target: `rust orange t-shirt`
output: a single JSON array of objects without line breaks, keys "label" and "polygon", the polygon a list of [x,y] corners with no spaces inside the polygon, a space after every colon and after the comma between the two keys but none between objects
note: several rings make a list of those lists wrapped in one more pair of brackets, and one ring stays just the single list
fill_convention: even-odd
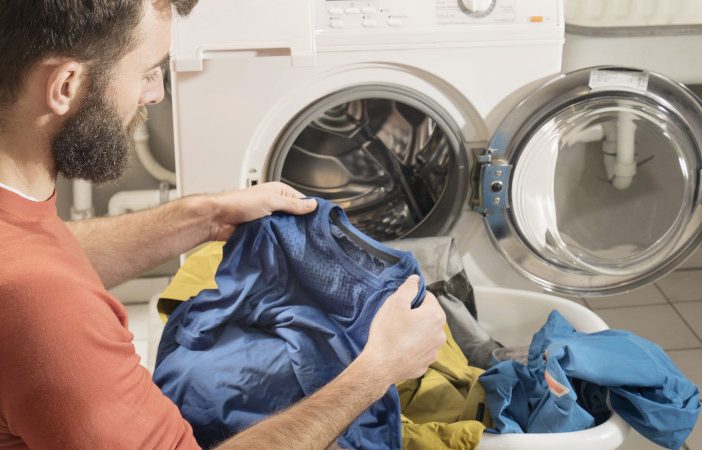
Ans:
[{"label": "rust orange t-shirt", "polygon": [[174,404],[162,394],[152,381],[149,372],[140,365],[127,324],[126,310],[106,289],[74,236],[56,214],[55,196],[44,202],[34,202],[0,187],[0,449],[173,449],[198,449],[189,425],[182,417]]}]

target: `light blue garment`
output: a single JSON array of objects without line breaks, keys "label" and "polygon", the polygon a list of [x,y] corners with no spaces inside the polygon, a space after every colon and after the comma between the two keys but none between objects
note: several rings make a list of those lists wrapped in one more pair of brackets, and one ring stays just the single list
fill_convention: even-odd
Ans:
[{"label": "light blue garment", "polygon": [[533,433],[574,431],[589,428],[607,419],[607,394],[613,410],[641,434],[654,442],[667,448],[679,449],[693,428],[700,412],[699,390],[693,383],[686,379],[659,346],[627,331],[610,330],[589,334],[577,332],[565,318],[556,311],[552,311],[546,324],[534,336],[530,347],[528,366],[514,361],[503,361],[488,370],[479,378],[487,393],[487,402],[496,427],[486,431],[502,433]]},{"label": "light blue garment", "polygon": [[[341,209],[319,198],[317,211],[304,216],[277,214],[240,226],[223,249],[223,257],[215,277],[218,289],[204,291],[178,307],[169,318],[159,348],[154,380],[167,397],[172,399],[193,427],[196,438],[203,447],[208,447],[313,393],[337,376],[361,351],[367,340],[371,320],[384,301],[410,274],[419,274],[419,266],[410,253],[392,249],[368,238],[352,226]],[[401,449],[401,425],[397,389],[393,387],[354,421],[338,440],[341,447],[372,449]],[[424,293],[423,279],[413,306],[418,305]]]}]

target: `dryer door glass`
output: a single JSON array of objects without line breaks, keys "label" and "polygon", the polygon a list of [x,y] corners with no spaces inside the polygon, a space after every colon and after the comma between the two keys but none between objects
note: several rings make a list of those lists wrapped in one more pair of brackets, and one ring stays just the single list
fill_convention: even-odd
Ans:
[{"label": "dryer door glass", "polygon": [[[525,100],[502,124],[491,144],[494,159],[508,161],[512,167],[509,188],[510,208],[489,210],[487,223],[503,253],[525,275],[548,289],[578,295],[596,295],[628,290],[652,281],[671,270],[698,246],[701,226],[698,198],[702,110],[698,101],[687,89],[658,75],[610,68],[576,72],[553,81]],[[509,223],[512,232],[504,232],[504,223]],[[611,79],[603,85],[600,81],[604,76]]]},{"label": "dryer door glass", "polygon": [[442,234],[448,232],[462,210],[467,192],[467,159],[459,132],[438,104],[418,93],[394,86],[377,85],[353,88],[332,94],[312,104],[292,120],[276,144],[268,171],[267,179],[284,181],[307,195],[323,197],[342,205],[357,228],[377,239],[385,240],[403,237]]}]

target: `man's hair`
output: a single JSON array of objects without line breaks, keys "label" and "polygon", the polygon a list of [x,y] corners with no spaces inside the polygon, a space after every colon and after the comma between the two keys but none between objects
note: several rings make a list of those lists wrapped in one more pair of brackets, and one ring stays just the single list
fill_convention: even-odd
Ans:
[{"label": "man's hair", "polygon": [[16,102],[23,88],[26,75],[33,66],[44,58],[55,56],[73,58],[88,65],[92,70],[106,70],[134,47],[136,31],[143,15],[146,2],[151,1],[158,7],[164,8],[173,5],[179,15],[188,15],[198,0],[2,0],[0,7],[0,108]]}]

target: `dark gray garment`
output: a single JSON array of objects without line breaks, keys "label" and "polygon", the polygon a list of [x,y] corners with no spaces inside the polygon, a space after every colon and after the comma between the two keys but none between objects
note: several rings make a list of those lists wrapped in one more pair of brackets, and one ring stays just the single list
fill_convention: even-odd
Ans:
[{"label": "dark gray garment", "polygon": [[492,351],[503,346],[492,339],[482,328],[477,320],[478,313],[476,309],[473,290],[463,266],[461,257],[453,242],[453,238],[446,236],[435,237],[406,239],[384,242],[389,246],[406,251],[411,251],[417,260],[425,278],[427,289],[435,295],[446,314],[448,326],[455,340],[469,361],[470,365],[486,369],[490,366]]}]

